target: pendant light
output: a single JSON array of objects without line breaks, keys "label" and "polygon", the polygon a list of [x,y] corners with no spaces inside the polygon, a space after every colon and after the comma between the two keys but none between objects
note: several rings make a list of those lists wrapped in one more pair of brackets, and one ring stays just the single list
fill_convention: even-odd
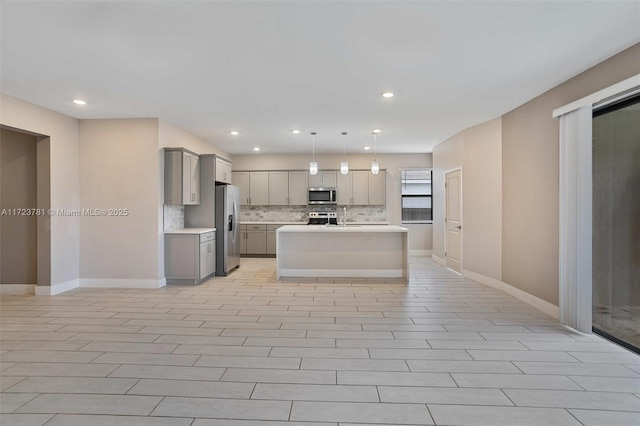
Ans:
[{"label": "pendant light", "polygon": [[380,130],[376,129],[372,131],[374,142],[374,161],[372,161],[371,166],[371,173],[375,175],[379,174],[379,165],[377,161],[377,134],[381,132]]},{"label": "pendant light", "polygon": [[315,140],[316,132],[311,132],[312,140],[312,160],[310,163],[309,169],[309,173],[312,175],[316,175],[318,172],[318,166],[316,161],[315,160]]},{"label": "pendant light", "polygon": [[340,172],[344,175],[348,174],[349,170],[348,161],[346,161],[346,140],[347,132],[342,132],[343,140],[343,153],[344,161],[341,162]]}]

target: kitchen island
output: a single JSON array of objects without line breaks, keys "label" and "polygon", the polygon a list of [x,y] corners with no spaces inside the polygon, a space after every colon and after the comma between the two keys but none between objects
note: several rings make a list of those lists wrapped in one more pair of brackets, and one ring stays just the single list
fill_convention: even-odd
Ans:
[{"label": "kitchen island", "polygon": [[409,278],[409,257],[408,229],[393,225],[351,225],[345,226],[301,225],[288,225],[278,228],[276,238],[277,275],[278,279],[286,277],[332,277],[403,278],[407,283]]}]

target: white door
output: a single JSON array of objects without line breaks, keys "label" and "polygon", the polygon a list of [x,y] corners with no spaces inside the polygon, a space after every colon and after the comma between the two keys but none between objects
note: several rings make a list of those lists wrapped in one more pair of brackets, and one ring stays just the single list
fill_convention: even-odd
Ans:
[{"label": "white door", "polygon": [[445,174],[445,227],[446,231],[445,242],[445,259],[447,267],[457,272],[461,273],[462,217],[462,191],[461,170],[457,170]]}]

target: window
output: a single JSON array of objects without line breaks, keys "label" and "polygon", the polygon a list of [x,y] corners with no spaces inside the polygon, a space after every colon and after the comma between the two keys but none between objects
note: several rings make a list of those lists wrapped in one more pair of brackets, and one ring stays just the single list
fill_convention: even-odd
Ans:
[{"label": "window", "polygon": [[433,218],[432,213],[432,169],[413,169],[411,170],[401,170],[401,177],[402,217],[402,223],[431,223]]}]

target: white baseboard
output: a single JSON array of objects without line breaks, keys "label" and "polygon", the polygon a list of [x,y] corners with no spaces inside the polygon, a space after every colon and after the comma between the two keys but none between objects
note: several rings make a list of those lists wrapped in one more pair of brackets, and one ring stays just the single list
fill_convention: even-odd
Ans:
[{"label": "white baseboard", "polygon": [[35,286],[35,296],[53,296],[79,287],[79,280],[71,280],[66,282],[55,285],[49,286]]},{"label": "white baseboard", "polygon": [[[147,288],[151,289],[160,288],[166,286],[166,277],[159,280],[149,279],[83,279],[73,280],[53,286],[29,286],[35,289],[35,296],[53,296],[79,287],[88,288],[121,288],[142,289]],[[4,292],[4,285],[0,285],[0,292]],[[30,293],[24,292],[24,294],[34,294],[33,289]]]},{"label": "white baseboard", "polygon": [[286,277],[310,277],[333,278],[341,278],[345,277],[354,278],[401,278],[405,276],[405,272],[401,269],[382,269],[378,270],[374,269],[281,269],[277,272],[279,273],[279,278]]},{"label": "white baseboard", "polygon": [[463,269],[462,271],[462,275],[473,280],[504,292],[524,302],[550,316],[555,319],[559,319],[559,307],[528,293],[499,280],[492,278]]},{"label": "white baseboard", "polygon": [[432,250],[410,250],[410,256],[431,256],[432,254]]},{"label": "white baseboard", "polygon": [[166,286],[166,278],[159,279],[90,279],[86,278],[80,280],[80,287],[87,288],[117,288],[140,289],[154,289]]},{"label": "white baseboard", "polygon": [[22,294],[27,295],[34,295],[35,291],[36,284],[2,284],[0,287],[0,294],[9,294],[18,295]]},{"label": "white baseboard", "polygon": [[437,263],[443,266],[446,266],[446,263],[444,258],[439,257],[434,254],[432,254],[432,260]]}]

